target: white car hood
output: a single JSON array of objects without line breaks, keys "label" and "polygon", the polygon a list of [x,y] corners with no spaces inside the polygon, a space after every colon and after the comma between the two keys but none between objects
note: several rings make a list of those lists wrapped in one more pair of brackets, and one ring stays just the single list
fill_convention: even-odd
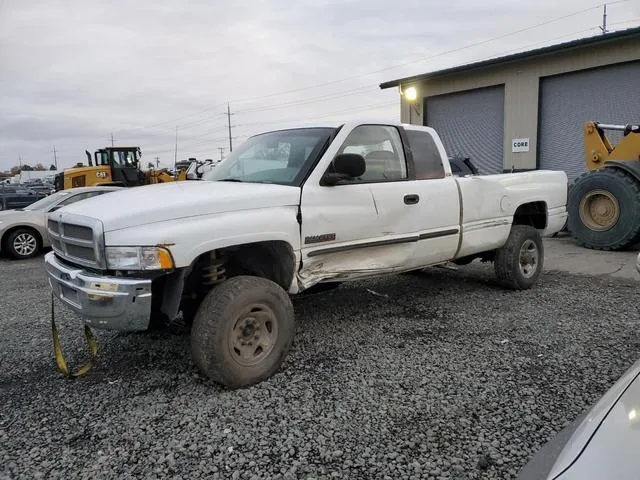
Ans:
[{"label": "white car hood", "polygon": [[210,181],[180,181],[168,183],[128,188],[102,196],[87,199],[59,210],[61,214],[70,213],[99,219],[103,224],[105,232],[175,219],[250,209],[268,208],[280,206],[299,205],[300,191],[298,187],[268,184]]},{"label": "white car hood", "polygon": [[597,403],[567,443],[556,462],[549,476],[550,479],[567,480],[625,479],[630,478],[638,478],[638,452],[640,452],[640,376],[640,360],[633,365]]}]

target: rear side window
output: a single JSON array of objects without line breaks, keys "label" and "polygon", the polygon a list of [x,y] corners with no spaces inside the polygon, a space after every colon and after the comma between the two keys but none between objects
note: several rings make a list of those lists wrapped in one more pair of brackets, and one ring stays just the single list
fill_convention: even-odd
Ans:
[{"label": "rear side window", "polygon": [[437,146],[432,136],[428,133],[423,131],[409,130],[405,130],[411,150],[414,162],[416,179],[433,179],[444,178],[445,172]]}]

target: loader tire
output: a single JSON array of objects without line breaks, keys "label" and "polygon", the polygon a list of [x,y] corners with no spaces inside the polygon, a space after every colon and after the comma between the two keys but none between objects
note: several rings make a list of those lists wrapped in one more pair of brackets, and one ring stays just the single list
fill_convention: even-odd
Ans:
[{"label": "loader tire", "polygon": [[513,225],[505,245],[496,251],[494,262],[494,268],[497,279],[503,287],[516,290],[523,290],[531,288],[536,282],[543,269],[544,257],[544,248],[540,234],[534,227],[523,225]]},{"label": "loader tire", "polygon": [[230,388],[247,387],[260,382],[272,376],[280,367],[287,355],[293,340],[295,328],[293,307],[288,293],[275,283],[265,278],[250,276],[237,276],[229,279],[214,288],[205,296],[194,318],[191,334],[191,347],[193,359],[198,367],[212,380]]},{"label": "loader tire", "polygon": [[640,238],[640,183],[635,178],[616,168],[605,167],[582,175],[576,181],[570,193],[568,200],[568,229],[578,244],[586,248],[600,250],[620,250],[635,244]]}]

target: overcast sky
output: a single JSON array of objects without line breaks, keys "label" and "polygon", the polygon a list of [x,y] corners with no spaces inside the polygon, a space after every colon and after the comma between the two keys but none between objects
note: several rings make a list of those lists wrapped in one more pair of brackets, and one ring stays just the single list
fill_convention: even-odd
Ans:
[{"label": "overcast sky", "polygon": [[[290,122],[330,121],[367,116],[399,119],[399,99],[397,89],[379,90],[379,82],[600,33],[602,8],[588,0],[548,0],[526,1],[500,0],[407,0],[400,2],[377,0],[241,0],[225,2],[213,0],[0,0],[0,171],[17,164],[21,155],[23,163],[51,165],[55,145],[60,167],[87,160],[83,152],[110,145],[112,133],[116,145],[138,145],[142,148],[144,165],[158,156],[165,167],[173,163],[175,130],[178,126],[178,158],[219,158],[218,146],[228,151],[225,110],[227,100],[231,106],[234,143],[242,142],[246,136],[267,129],[286,127]],[[640,0],[613,1],[608,6],[608,23],[612,31],[640,25]],[[486,40],[555,19],[550,23],[493,41]]]}]

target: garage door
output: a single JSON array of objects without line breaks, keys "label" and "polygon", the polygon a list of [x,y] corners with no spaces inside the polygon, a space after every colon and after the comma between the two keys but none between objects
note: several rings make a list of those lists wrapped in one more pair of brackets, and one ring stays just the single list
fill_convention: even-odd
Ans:
[{"label": "garage door", "polygon": [[441,137],[449,156],[468,156],[482,174],[503,173],[504,100],[504,85],[499,86],[430,97],[425,98],[426,123],[437,131]]},{"label": "garage door", "polygon": [[[590,120],[613,124],[637,123],[640,117],[640,61],[602,68],[543,78],[540,85],[539,167],[543,169],[560,170],[566,171],[570,182],[585,171],[583,145],[583,124]],[[620,141],[621,133],[608,131],[607,135],[614,142]]]}]

